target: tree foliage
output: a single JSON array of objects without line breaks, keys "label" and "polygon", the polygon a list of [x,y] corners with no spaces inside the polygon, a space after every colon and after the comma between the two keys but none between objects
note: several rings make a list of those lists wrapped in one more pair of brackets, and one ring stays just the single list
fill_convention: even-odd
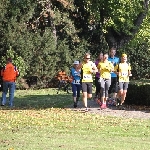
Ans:
[{"label": "tree foliage", "polygon": [[149,59],[150,53],[150,36],[149,32],[150,28],[148,25],[149,21],[150,23],[150,18],[148,17],[146,18],[145,19],[143,24],[142,24],[140,29],[138,33],[134,38],[134,39],[129,42],[126,46],[121,49],[120,48],[120,52],[124,52],[128,54],[130,60],[129,60],[132,65],[133,79],[150,78],[150,57]]},{"label": "tree foliage", "polygon": [[[149,6],[149,0],[135,0],[131,1],[127,0],[108,0],[110,1],[102,0],[49,0],[7,0],[0,2],[0,7],[1,11],[0,18],[0,53],[4,58],[7,54],[7,50],[11,47],[15,54],[23,59],[25,63],[27,76],[35,75],[39,77],[45,76],[51,79],[56,73],[56,72],[62,68],[70,68],[74,60],[82,60],[83,55],[86,51],[90,51],[93,56],[98,54],[101,51],[106,52],[113,46],[117,47],[120,52],[124,51],[128,53],[136,70],[139,70],[139,65],[140,63],[137,58],[135,62],[132,58],[136,58],[140,56],[145,60],[141,63],[143,64],[150,61],[146,56],[149,51],[149,40],[150,32],[149,34],[150,13],[148,8]],[[150,72],[146,72],[146,66],[141,67],[142,73],[140,76],[144,76]],[[135,76],[139,75],[141,71],[136,71]]]},{"label": "tree foliage", "polygon": [[132,1],[126,0],[108,0],[110,1],[100,0],[93,1],[91,0],[87,0],[86,2],[85,0],[86,6],[86,8],[90,13],[92,17],[92,21],[96,23],[100,22],[104,34],[107,42],[110,48],[114,46],[118,48],[122,47],[125,44],[129,42],[138,31],[139,28],[143,21],[149,14],[149,8],[148,10],[149,4],[149,0],[136,0]]}]

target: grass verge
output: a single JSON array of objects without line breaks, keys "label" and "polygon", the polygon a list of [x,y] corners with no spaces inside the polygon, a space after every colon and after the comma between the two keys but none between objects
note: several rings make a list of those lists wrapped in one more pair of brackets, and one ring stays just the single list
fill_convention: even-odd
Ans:
[{"label": "grass verge", "polygon": [[16,96],[15,103],[16,107],[12,110],[6,107],[0,109],[0,136],[1,150],[63,150],[101,150],[105,149],[112,150],[146,150],[150,149],[150,120],[134,119],[117,118],[111,117],[106,117],[95,114],[76,112],[64,108],[64,106],[72,103],[71,94],[60,93],[59,95],[55,95],[56,91],[52,89],[45,90],[16,91]]}]

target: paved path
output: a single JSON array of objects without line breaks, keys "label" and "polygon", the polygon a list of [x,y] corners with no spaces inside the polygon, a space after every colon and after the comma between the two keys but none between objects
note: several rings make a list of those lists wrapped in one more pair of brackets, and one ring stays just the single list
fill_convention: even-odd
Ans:
[{"label": "paved path", "polygon": [[[101,110],[99,106],[96,102],[92,100],[88,100],[88,105],[89,109],[88,113],[101,114],[99,115],[106,116],[120,117],[131,118],[146,119],[150,119],[150,107],[144,107],[146,108],[142,107],[141,111],[140,109],[139,111],[140,107],[135,107],[129,106],[131,107],[127,106],[126,109],[127,110],[120,110],[114,106],[112,107],[110,107],[106,109]],[[73,104],[69,106],[66,107],[69,108],[74,111],[78,111],[85,112],[85,107],[84,109],[82,101],[79,101],[78,108],[73,108]]]}]

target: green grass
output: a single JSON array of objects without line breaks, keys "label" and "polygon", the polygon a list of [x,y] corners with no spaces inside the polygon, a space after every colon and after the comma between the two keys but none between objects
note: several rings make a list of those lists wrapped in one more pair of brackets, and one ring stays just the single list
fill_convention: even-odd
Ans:
[{"label": "green grass", "polygon": [[117,118],[113,117],[107,117],[101,116],[97,114],[83,113],[76,111],[72,111],[69,109],[65,109],[64,106],[72,103],[72,99],[71,94],[66,94],[62,92],[58,95],[56,95],[56,91],[52,89],[47,89],[43,90],[38,90],[18,91],[14,94],[16,95],[15,102],[15,109],[10,109],[6,107],[0,109],[0,150],[66,150],[121,150],[146,150],[150,149],[150,120]]}]

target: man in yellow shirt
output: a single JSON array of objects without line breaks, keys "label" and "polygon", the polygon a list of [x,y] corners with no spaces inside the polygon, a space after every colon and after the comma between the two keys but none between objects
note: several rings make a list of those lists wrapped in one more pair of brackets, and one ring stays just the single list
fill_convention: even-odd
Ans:
[{"label": "man in yellow shirt", "polygon": [[98,71],[96,66],[95,63],[94,64],[91,60],[90,62],[90,54],[88,53],[86,53],[84,57],[84,59],[82,63],[81,62],[79,66],[81,69],[81,77],[82,93],[83,93],[82,97],[84,105],[86,109],[85,111],[88,111],[87,102],[87,98],[91,98],[92,96],[92,92],[93,76],[92,78],[93,74],[92,76],[93,72],[94,74]]},{"label": "man in yellow shirt", "polygon": [[115,66],[114,70],[117,75],[118,75],[119,79],[119,88],[118,97],[121,97],[121,101],[120,105],[121,107],[124,102],[126,97],[126,95],[129,82],[129,76],[131,76],[131,67],[129,63],[127,63],[127,56],[126,54],[122,54],[121,60],[121,64],[120,62],[119,64]]},{"label": "man in yellow shirt", "polygon": [[100,76],[101,74],[100,78],[101,82],[100,80],[101,84],[101,101],[102,103],[101,108],[103,109],[107,108],[106,103],[106,102],[108,98],[108,91],[110,87],[111,83],[111,73],[114,69],[114,68],[113,64],[109,61],[108,60],[108,54],[105,54],[103,58],[103,61],[99,63],[97,67],[99,72],[100,72]]}]

